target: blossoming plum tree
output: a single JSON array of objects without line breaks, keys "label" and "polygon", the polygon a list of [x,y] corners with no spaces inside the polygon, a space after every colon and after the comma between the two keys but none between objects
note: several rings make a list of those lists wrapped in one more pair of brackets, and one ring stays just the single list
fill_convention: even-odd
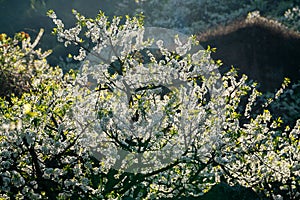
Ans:
[{"label": "blossoming plum tree", "polygon": [[[294,127],[281,127],[281,119],[272,117],[271,113],[266,109],[272,99],[260,105],[256,101],[261,92],[256,91],[255,84],[247,83],[246,76],[238,79],[233,69],[222,76],[218,73],[219,61],[213,61],[210,56],[211,49],[204,50],[197,47],[197,43],[192,36],[183,41],[181,37],[175,36],[173,49],[168,48],[165,41],[146,37],[147,28],[142,25],[142,17],[125,18],[115,17],[110,21],[101,11],[95,19],[86,18],[73,10],[78,22],[74,28],[66,29],[62,21],[58,19],[54,11],[47,12],[56,25],[54,31],[59,41],[64,42],[66,46],[73,44],[80,46],[79,55],[73,57],[82,61],[81,71],[77,73],[71,72],[64,75],[60,69],[49,67],[40,51],[27,48],[31,46],[30,41],[24,38],[25,46],[19,47],[8,45],[10,50],[15,50],[24,64],[33,63],[40,69],[29,81],[30,89],[18,97],[12,96],[10,105],[5,99],[1,98],[1,126],[0,149],[1,157],[0,180],[1,194],[4,198],[57,199],[113,199],[120,198],[151,199],[160,198],[171,199],[201,196],[217,183],[239,184],[253,189],[262,197],[296,199],[299,194],[299,119]],[[1,60],[1,64],[11,65],[12,60]],[[1,51],[4,55],[7,51],[1,47]],[[21,52],[27,52],[28,56],[22,56]]]},{"label": "blossoming plum tree", "polygon": [[[88,19],[74,11],[78,21],[77,26],[68,30],[51,10],[50,15],[57,27],[55,30],[59,40],[67,45],[71,43],[81,46],[80,54],[77,58],[81,60],[85,58],[87,51],[99,57],[98,62],[92,63],[88,61],[84,64],[80,80],[84,85],[88,85],[90,75],[98,87],[89,92],[86,100],[75,105],[77,111],[76,120],[79,124],[92,123],[93,127],[88,133],[89,143],[98,153],[98,159],[109,172],[113,168],[118,177],[127,171],[136,175],[133,180],[141,183],[152,191],[156,191],[158,196],[189,195],[200,195],[222,178],[232,183],[237,183],[263,191],[264,195],[274,198],[281,196],[295,198],[299,195],[298,167],[299,136],[299,121],[294,128],[287,127],[281,129],[281,118],[273,119],[270,112],[264,108],[270,104],[270,100],[261,106],[260,111],[252,112],[256,98],[261,94],[255,89],[255,85],[246,84],[246,76],[237,81],[232,70],[221,79],[216,71],[218,64],[210,59],[208,50],[200,50],[194,53],[190,53],[192,38],[184,45],[175,36],[175,55],[170,53],[161,40],[155,41],[163,60],[157,58],[148,48],[153,42],[143,36],[145,29],[138,18],[126,18],[124,24],[120,25],[121,18],[115,17],[110,24],[102,12],[96,19]],[[146,63],[136,58],[137,53],[143,50],[148,58]],[[92,45],[92,50],[87,49],[85,43],[89,40]],[[86,32],[80,36],[80,31],[85,28]],[[243,103],[243,98],[248,98],[248,103]],[[279,96],[282,91],[280,89],[274,98]],[[154,182],[147,180],[149,174]],[[169,91],[163,94],[164,87]],[[283,87],[288,84],[285,80]],[[79,113],[89,114],[83,116]]]}]

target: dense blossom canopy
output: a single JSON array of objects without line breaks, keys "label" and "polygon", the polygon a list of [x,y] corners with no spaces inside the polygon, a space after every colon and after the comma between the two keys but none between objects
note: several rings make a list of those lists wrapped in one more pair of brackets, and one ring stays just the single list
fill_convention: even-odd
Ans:
[{"label": "dense blossom canopy", "polygon": [[[175,198],[198,197],[209,191],[212,186],[218,183],[237,184],[254,189],[262,197],[295,199],[299,197],[299,149],[300,119],[296,122],[294,127],[282,127],[282,118],[274,118],[267,108],[273,99],[257,104],[257,97],[262,94],[256,90],[255,85],[247,82],[247,76],[238,77],[233,69],[222,76],[217,72],[221,61],[213,61],[210,57],[212,49],[191,51],[197,44],[193,37],[184,41],[179,37],[174,36],[175,48],[171,51],[165,45],[164,41],[144,37],[145,28],[141,17],[125,18],[115,17],[110,21],[101,11],[95,19],[87,18],[73,11],[78,22],[74,28],[66,29],[62,21],[58,18],[53,10],[47,13],[56,25],[54,31],[59,41],[67,45],[80,45],[79,55],[74,55],[75,59],[82,60],[81,70],[77,74],[72,71],[64,75],[59,68],[53,68],[49,66],[40,50],[33,50],[29,38],[22,39],[24,46],[12,45],[1,39],[0,48],[1,54],[6,55],[8,49],[16,52],[24,63],[35,63],[39,70],[30,80],[30,88],[19,97],[12,96],[10,104],[5,98],[1,98],[0,177],[1,195],[5,198],[56,199],[112,199],[130,197],[136,199]],[[13,60],[1,60],[1,66],[12,64]],[[155,51],[149,47],[154,44],[158,47]],[[279,98],[281,90],[273,98]]]}]

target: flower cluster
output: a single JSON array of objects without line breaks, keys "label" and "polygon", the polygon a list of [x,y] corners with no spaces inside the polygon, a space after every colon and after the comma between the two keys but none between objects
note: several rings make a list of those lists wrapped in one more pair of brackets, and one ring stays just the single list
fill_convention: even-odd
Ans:
[{"label": "flower cluster", "polygon": [[[0,122],[1,126],[0,131],[0,184],[1,198],[8,199],[25,199],[88,198],[92,187],[88,179],[92,172],[92,163],[87,152],[78,142],[80,135],[76,135],[73,123],[68,116],[72,103],[77,96],[73,92],[75,74],[71,72],[63,76],[62,70],[58,68],[52,68],[47,63],[45,57],[48,52],[43,53],[39,50],[34,49],[36,44],[42,33],[42,31],[37,40],[31,44],[30,37],[22,33],[18,34],[13,38],[2,35],[1,48],[4,52],[5,57],[1,60],[1,67],[13,74],[18,72],[21,76],[23,72],[31,76],[26,81],[28,89],[18,94],[11,93],[10,98],[1,97],[0,102]],[[15,82],[22,81],[23,77],[15,77]],[[21,43],[14,43],[20,36]]]},{"label": "flower cluster", "polygon": [[[21,96],[23,92],[30,91],[30,79],[36,74],[40,71],[44,70],[44,64],[43,59],[51,52],[49,51],[42,53],[40,51],[32,52],[33,48],[37,45],[40,38],[43,33],[43,28],[39,34],[37,38],[33,44],[31,44],[29,35],[24,32],[17,33],[12,39],[5,34],[0,34],[0,59],[1,63],[0,70],[0,82],[2,87],[0,90],[0,96],[5,98],[9,101],[12,95]],[[39,60],[34,60],[30,57],[39,57]],[[26,60],[28,59],[32,59],[28,62]]]},{"label": "flower cluster", "polygon": [[300,11],[298,6],[296,6],[294,7],[289,9],[285,11],[284,16],[284,20],[282,21],[287,21],[289,25],[290,26],[294,29],[295,29],[299,31],[300,26],[299,21],[300,15]]}]

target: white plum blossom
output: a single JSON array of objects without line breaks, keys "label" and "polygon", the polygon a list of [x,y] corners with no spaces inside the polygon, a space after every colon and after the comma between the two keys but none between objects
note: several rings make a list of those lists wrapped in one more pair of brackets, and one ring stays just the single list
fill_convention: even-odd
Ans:
[{"label": "white plum blossom", "polygon": [[[300,154],[299,150],[300,120],[289,126],[284,126],[281,118],[275,118],[267,108],[274,100],[258,101],[260,94],[253,84],[248,83],[245,75],[238,77],[234,69],[221,75],[218,71],[220,62],[212,60],[210,56],[211,51],[202,49],[194,39],[167,29],[144,26],[140,17],[127,17],[123,21],[119,16],[109,20],[101,11],[95,19],[86,18],[74,10],[73,12],[78,22],[75,27],[67,29],[53,11],[49,11],[49,15],[57,26],[54,30],[58,40],[66,45],[74,44],[80,46],[78,59],[82,60],[80,71],[63,74],[61,69],[50,67],[45,60],[46,53],[34,49],[36,42],[31,44],[29,39],[22,39],[22,47],[18,46],[18,39],[22,34],[11,40],[2,40],[7,37],[1,34],[0,57],[3,61],[3,67],[16,66],[30,70],[36,75],[30,79],[30,89],[19,96],[12,95],[10,99],[0,97],[0,197],[15,199],[112,199],[129,198],[133,199],[190,198],[197,198],[208,192],[212,186],[221,182],[232,185],[238,184],[252,189],[263,198],[280,199],[299,199]],[[280,98],[281,90],[276,93],[274,98]]]},{"label": "white plum blossom", "polygon": [[[280,121],[273,119],[271,113],[265,109],[272,101],[268,101],[261,107],[262,113],[254,114],[253,108],[260,93],[256,89],[254,84],[248,86],[246,75],[237,80],[234,69],[221,76],[218,70],[219,65],[210,58],[210,51],[199,48],[193,38],[188,38],[167,29],[151,27],[143,27],[139,19],[126,17],[124,24],[116,16],[108,26],[107,19],[101,12],[96,19],[80,18],[80,14],[76,12],[76,16],[87,28],[85,34],[94,44],[91,50],[86,49],[89,53],[78,78],[81,88],[77,88],[82,98],[73,105],[73,119],[77,124],[77,130],[86,136],[83,141],[102,165],[102,170],[109,173],[113,169],[119,171],[114,176],[119,177],[124,173],[140,174],[144,178],[152,174],[151,190],[162,192],[157,197],[164,197],[163,192],[170,192],[168,177],[175,182],[180,179],[181,183],[170,187],[180,189],[184,184],[186,191],[185,195],[194,190],[205,192],[213,185],[219,182],[221,177],[226,178],[228,183],[237,183],[247,187],[265,191],[266,196],[278,195],[268,193],[267,187],[277,187],[273,183],[282,181],[282,187],[291,184],[291,189],[300,184],[292,179],[299,172],[290,169],[300,161],[291,152],[295,151],[295,141],[291,138],[281,138],[285,133],[280,130]],[[185,173],[202,181],[196,184],[190,182]],[[294,188],[286,195],[295,196]],[[276,95],[276,99],[283,91],[279,90]],[[197,174],[193,174],[198,168],[202,169]],[[246,98],[247,103],[242,102],[241,98]],[[245,104],[245,111],[239,110]],[[126,195],[134,195],[128,191]],[[67,36],[64,41],[70,41]],[[294,131],[288,130],[290,135]]]}]

